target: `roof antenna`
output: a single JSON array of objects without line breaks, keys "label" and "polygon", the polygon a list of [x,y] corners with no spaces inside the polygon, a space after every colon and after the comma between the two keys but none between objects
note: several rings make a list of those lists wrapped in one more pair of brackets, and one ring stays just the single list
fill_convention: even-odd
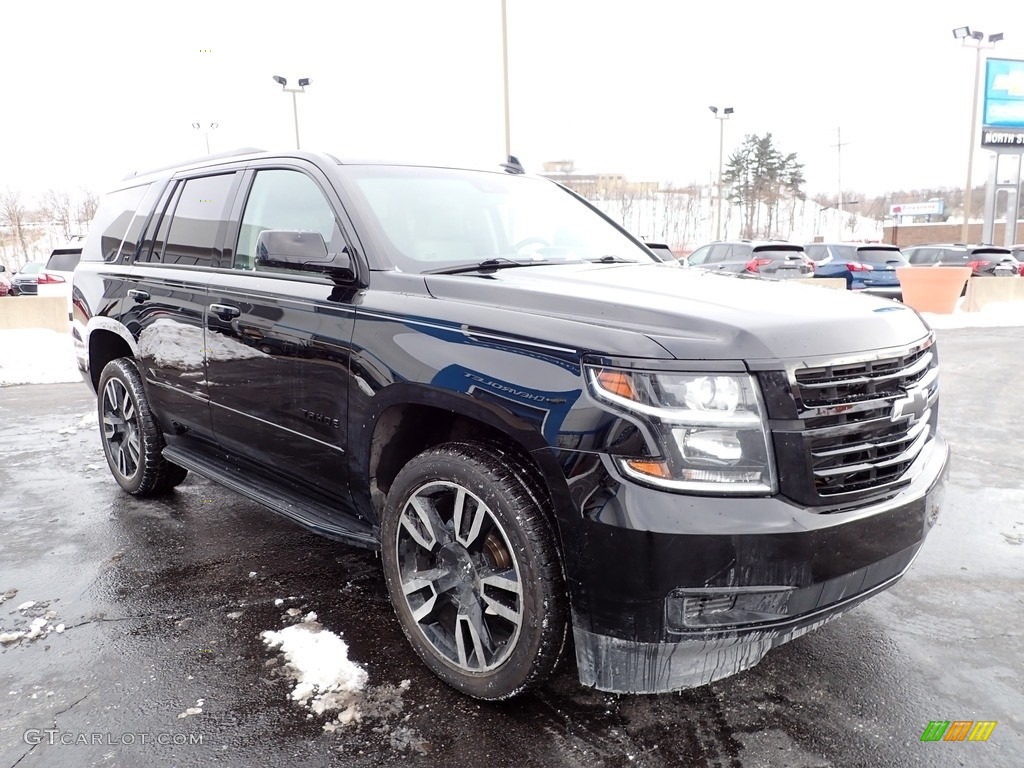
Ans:
[{"label": "roof antenna", "polygon": [[525,170],[517,157],[509,154],[507,163],[502,163],[501,166],[507,173],[514,174],[525,174]]}]

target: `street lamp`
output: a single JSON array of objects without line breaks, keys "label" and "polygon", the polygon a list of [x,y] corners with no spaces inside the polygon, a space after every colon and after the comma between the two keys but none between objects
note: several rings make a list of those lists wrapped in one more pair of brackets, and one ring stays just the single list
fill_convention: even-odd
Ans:
[{"label": "street lamp", "polygon": [[720,123],[720,144],[718,178],[718,192],[716,226],[716,240],[721,240],[722,216],[723,165],[724,143],[724,121],[730,117],[734,112],[733,107],[727,107],[722,110],[722,114],[720,116],[718,107],[714,106],[708,106],[714,116]]},{"label": "street lamp", "polygon": [[298,88],[287,88],[287,79],[281,76],[274,75],[273,80],[282,86],[283,91],[291,93],[293,97],[293,110],[296,140],[296,148],[300,150],[299,132],[297,112],[297,100],[296,93],[305,92],[305,87],[311,84],[311,79],[307,78],[302,78],[298,80]]},{"label": "street lamp", "polygon": [[207,154],[210,154],[209,132],[217,128],[219,124],[215,122],[204,124],[195,121],[192,125],[194,129],[200,130],[204,133],[206,149]]},{"label": "street lamp", "polygon": [[978,93],[981,64],[981,52],[983,48],[993,48],[995,44],[1003,39],[1003,33],[997,33],[988,36],[987,43],[983,42],[985,36],[983,32],[971,29],[967,26],[952,29],[953,37],[960,40],[963,46],[974,47],[976,51],[976,60],[972,98],[972,108],[970,130],[970,140],[967,169],[967,179],[965,187],[965,201],[961,241],[967,243],[969,236],[969,218],[971,210],[972,197],[973,157],[976,135]]}]

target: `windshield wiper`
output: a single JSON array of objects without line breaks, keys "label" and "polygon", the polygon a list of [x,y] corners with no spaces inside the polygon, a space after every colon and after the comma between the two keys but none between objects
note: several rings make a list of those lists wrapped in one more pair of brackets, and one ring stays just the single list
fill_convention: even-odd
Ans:
[{"label": "windshield wiper", "polygon": [[516,267],[527,267],[553,263],[545,260],[518,261],[504,257],[488,258],[476,264],[462,265],[431,270],[426,270],[421,274],[437,274],[450,275],[478,271],[488,271]]}]

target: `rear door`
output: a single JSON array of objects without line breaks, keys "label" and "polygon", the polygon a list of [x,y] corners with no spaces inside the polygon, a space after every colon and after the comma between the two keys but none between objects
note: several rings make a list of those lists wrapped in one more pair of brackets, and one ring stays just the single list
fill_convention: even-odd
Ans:
[{"label": "rear door", "polygon": [[166,432],[206,441],[212,440],[206,368],[206,344],[204,322],[207,300],[207,284],[227,231],[227,217],[240,181],[240,171],[230,171],[177,179],[168,186],[137,259],[128,277],[123,321],[138,341],[137,357],[149,399]]},{"label": "rear door", "polygon": [[210,284],[206,320],[208,365],[214,430],[219,444],[233,459],[256,463],[271,474],[336,499],[349,497],[346,457],[350,347],[355,317],[355,288],[335,284],[328,277],[304,271],[258,267],[255,262],[257,237],[264,230],[318,232],[333,254],[350,248],[349,229],[343,222],[340,202],[326,177],[314,165],[297,160],[251,168],[246,175],[246,190],[236,205],[230,243]]}]

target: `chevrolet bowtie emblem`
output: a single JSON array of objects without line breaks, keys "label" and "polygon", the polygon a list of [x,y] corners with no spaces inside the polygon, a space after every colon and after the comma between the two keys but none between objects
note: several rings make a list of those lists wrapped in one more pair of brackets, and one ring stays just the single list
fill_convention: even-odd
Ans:
[{"label": "chevrolet bowtie emblem", "polygon": [[892,423],[904,419],[909,419],[911,423],[917,422],[923,415],[927,409],[928,403],[928,398],[926,392],[922,389],[915,389],[907,392],[905,397],[894,402],[892,412],[891,419]]}]

